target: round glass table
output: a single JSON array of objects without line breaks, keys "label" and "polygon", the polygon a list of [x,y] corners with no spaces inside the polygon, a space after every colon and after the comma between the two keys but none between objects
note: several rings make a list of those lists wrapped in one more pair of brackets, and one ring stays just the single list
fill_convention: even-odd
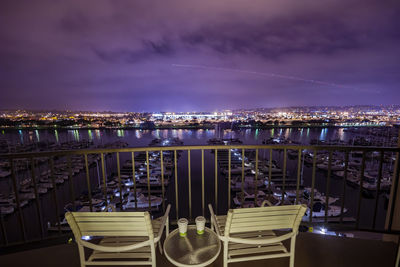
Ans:
[{"label": "round glass table", "polygon": [[164,243],[164,251],[165,255],[170,262],[177,266],[206,266],[212,263],[219,255],[221,248],[221,244],[217,235],[210,229],[206,227],[203,235],[197,234],[196,227],[195,225],[188,225],[187,236],[183,237],[179,236],[179,229],[176,229],[169,234]]}]

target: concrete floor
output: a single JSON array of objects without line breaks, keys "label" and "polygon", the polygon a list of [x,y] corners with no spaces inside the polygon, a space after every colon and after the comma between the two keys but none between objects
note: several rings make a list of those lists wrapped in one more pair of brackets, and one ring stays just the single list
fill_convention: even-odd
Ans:
[{"label": "concrete floor", "polygon": [[[353,238],[344,238],[320,235],[309,233],[300,233],[297,239],[295,265],[297,267],[335,267],[340,266],[359,267],[375,267],[394,266],[397,247],[396,243],[373,240],[368,240]],[[76,245],[74,244],[64,244],[12,253],[0,256],[0,267],[23,266],[30,267],[34,266],[49,267],[79,267],[79,262],[78,251]],[[285,257],[280,259],[275,259],[229,264],[230,267],[251,266],[251,267],[272,266],[277,267],[284,266],[288,266],[289,262]],[[168,267],[172,266],[164,256],[159,254],[157,248],[157,266]],[[222,266],[222,255],[211,266]]]}]

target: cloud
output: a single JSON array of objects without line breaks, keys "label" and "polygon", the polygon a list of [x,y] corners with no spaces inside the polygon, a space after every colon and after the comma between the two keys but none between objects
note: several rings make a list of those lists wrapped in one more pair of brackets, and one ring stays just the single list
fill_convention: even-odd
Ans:
[{"label": "cloud", "polygon": [[[227,0],[181,1],[177,0],[163,1],[110,1],[106,0],[86,1],[21,0],[17,1],[3,0],[0,12],[0,89],[2,93],[0,103],[2,107],[27,106],[40,108],[46,105],[95,108],[101,110],[102,103],[113,109],[148,110],[157,102],[156,110],[161,110],[165,107],[184,107],[176,104],[181,102],[199,109],[214,109],[222,105],[227,108],[259,106],[273,106],[281,103],[293,105],[313,104],[360,103],[384,104],[399,99],[400,39],[400,2],[396,0],[303,0],[259,0],[245,1]],[[172,63],[186,65],[201,65],[219,68],[246,70],[242,73],[170,67]],[[275,78],[270,75],[250,75],[249,72],[280,74],[284,77],[299,77],[309,80],[326,81],[326,84],[305,83],[300,80]],[[344,90],[330,85],[338,84],[360,90]],[[112,94],[113,104],[108,102]]]},{"label": "cloud", "polygon": [[136,49],[128,48],[115,48],[117,49],[99,48],[92,45],[91,49],[96,56],[103,61],[109,63],[130,63],[128,64],[138,63],[144,60],[149,60],[157,56],[172,56],[175,52],[174,48],[171,41],[166,38],[161,39],[156,41],[150,40],[142,40],[140,47]]},{"label": "cloud", "polygon": [[[385,28],[378,32],[374,28],[370,29],[364,27],[355,29],[351,27],[339,18],[326,17],[313,14],[305,14],[292,18],[281,18],[264,21],[258,21],[250,23],[237,21],[214,25],[204,25],[193,31],[182,34],[180,38],[183,43],[192,48],[207,47],[218,53],[227,55],[232,54],[239,54],[259,56],[266,59],[277,59],[281,57],[286,57],[295,54],[325,54],[332,55],[338,52],[357,50],[368,47],[372,42],[380,38],[386,39],[390,38],[395,40],[398,39],[398,31],[396,27]],[[380,27],[379,24],[374,27]]]}]

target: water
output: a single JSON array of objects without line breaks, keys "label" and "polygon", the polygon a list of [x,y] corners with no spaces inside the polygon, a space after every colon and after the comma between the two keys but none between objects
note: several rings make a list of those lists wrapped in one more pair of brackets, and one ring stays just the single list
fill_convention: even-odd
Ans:
[{"label": "water", "polygon": [[[199,129],[195,130],[183,129],[149,130],[112,130],[108,129],[98,130],[7,130],[0,132],[0,140],[6,140],[11,149],[16,144],[30,145],[40,147],[44,150],[53,143],[88,140],[96,145],[100,145],[116,141],[127,142],[129,147],[145,147],[155,138],[179,138],[187,145],[206,145],[209,138],[239,138],[245,144],[254,145],[261,144],[264,139],[282,137],[307,145],[313,140],[327,141],[332,140],[339,140],[347,143],[353,139],[356,133],[347,131],[343,128],[274,128],[276,129],[258,130],[245,129],[241,130],[211,130]],[[203,210],[201,191],[202,184],[201,151],[191,151],[191,169],[192,217],[201,215]],[[178,163],[178,187],[179,217],[189,217],[188,184],[188,167],[187,152],[183,152]],[[207,203],[215,203],[215,192],[214,155],[209,151],[205,151],[204,174],[204,182],[205,194],[204,205],[205,215],[208,216]],[[24,218],[28,239],[40,237],[36,206],[30,203],[27,207],[23,208]],[[54,197],[52,193],[48,193],[40,198],[41,211],[43,215],[43,224],[56,223]],[[228,187],[227,181],[220,173],[217,181],[218,189],[218,213],[225,213],[228,203],[227,191]],[[347,216],[356,216],[358,201],[359,189],[346,186],[345,206],[348,210]],[[370,227],[372,222],[373,210],[376,201],[372,199],[363,199],[361,209],[361,227]],[[19,232],[18,221],[16,215],[4,216],[4,222],[8,230],[7,234],[9,242],[20,240],[22,237]],[[64,205],[70,201],[71,197],[69,183],[58,187],[57,192],[60,214]],[[173,175],[166,193],[167,202],[172,203],[171,218],[176,219],[175,200],[175,186]],[[73,186],[76,196],[88,189],[84,175],[80,174],[74,181]],[[330,195],[337,198],[342,194],[343,180],[337,179],[331,179]],[[326,173],[318,170],[316,174],[315,186],[321,193],[326,191]],[[378,205],[377,228],[383,228],[385,217],[384,199],[380,196]],[[287,168],[289,177],[297,178],[297,158],[287,160]],[[90,169],[90,177],[92,189],[98,185],[99,174],[96,167]],[[304,186],[311,186],[312,171],[310,167],[304,166]],[[106,158],[106,165],[108,173],[116,170],[115,158]],[[274,150],[273,159],[278,160],[279,166],[283,167],[283,153]],[[10,181],[0,181],[0,192],[7,192],[11,187]],[[260,159],[268,160],[269,150],[259,150]],[[130,157],[129,153],[121,153],[121,164]],[[381,138],[388,138],[382,134]]]}]

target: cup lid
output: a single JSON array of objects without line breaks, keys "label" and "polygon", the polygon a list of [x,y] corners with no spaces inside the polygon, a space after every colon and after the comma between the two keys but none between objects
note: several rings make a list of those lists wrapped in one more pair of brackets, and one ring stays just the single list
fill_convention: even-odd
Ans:
[{"label": "cup lid", "polygon": [[195,221],[200,221],[198,222],[202,221],[205,221],[206,220],[203,216],[199,216],[197,217],[196,217]]},{"label": "cup lid", "polygon": [[186,223],[187,225],[188,221],[186,218],[180,218],[178,221],[178,223],[185,224]]}]

